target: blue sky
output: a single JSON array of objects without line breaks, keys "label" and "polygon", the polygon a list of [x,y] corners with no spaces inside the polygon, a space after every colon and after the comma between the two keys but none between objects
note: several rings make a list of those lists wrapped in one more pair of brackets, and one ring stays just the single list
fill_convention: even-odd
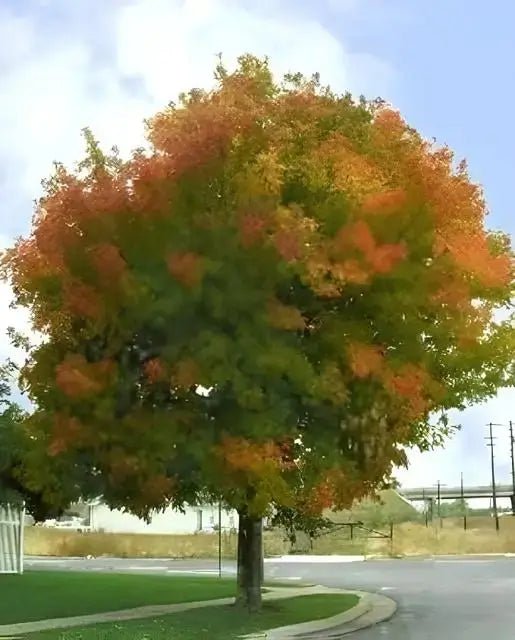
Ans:
[{"label": "blue sky", "polygon": [[[391,101],[417,130],[453,147],[458,158],[467,157],[473,177],[483,184],[491,210],[488,225],[515,233],[511,192],[515,171],[515,128],[511,115],[515,94],[514,45],[515,4],[510,0],[497,0],[496,5],[478,0],[433,0],[427,3],[410,0],[323,0],[318,3],[280,0],[85,0],[0,0],[0,246],[11,243],[13,236],[28,232],[34,199],[38,196],[40,179],[48,175],[54,158],[71,164],[81,156],[80,128],[89,125],[105,145],[117,144],[124,153],[142,142],[142,119],[175,97],[180,90],[209,84],[216,53],[222,52],[228,63],[245,51],[269,56],[276,71],[300,70],[309,73],[316,71],[336,89],[381,96]],[[486,421],[505,422],[515,418],[513,390],[505,390],[488,404],[467,410],[460,418],[465,428],[443,451],[424,455],[412,454],[412,468],[400,478],[408,485],[458,482],[462,470],[467,483],[489,481],[488,452],[483,441]],[[0,286],[0,358],[10,352],[3,334],[7,325],[26,326],[26,316],[9,310],[10,291]],[[509,480],[507,429],[497,428],[499,478]]]}]

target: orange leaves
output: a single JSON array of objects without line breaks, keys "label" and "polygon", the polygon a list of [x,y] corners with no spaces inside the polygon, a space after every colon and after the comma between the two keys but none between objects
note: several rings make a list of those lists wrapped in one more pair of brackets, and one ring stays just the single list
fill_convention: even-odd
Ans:
[{"label": "orange leaves", "polygon": [[356,342],[350,344],[347,349],[350,367],[355,376],[359,378],[365,378],[371,375],[377,375],[382,372],[384,364],[383,348],[377,345],[369,345]]},{"label": "orange leaves", "polygon": [[379,274],[385,274],[391,272],[398,263],[406,258],[407,252],[405,245],[402,243],[397,244],[386,244],[378,246],[367,256],[367,258],[373,270]]},{"label": "orange leaves", "polygon": [[348,470],[340,467],[333,467],[323,473],[318,483],[307,492],[304,510],[308,513],[306,514],[319,515],[325,510],[333,508],[346,508],[350,507],[355,498],[361,497],[364,491],[364,484],[362,480],[354,477]]},{"label": "orange leaves", "polygon": [[431,297],[431,301],[439,305],[445,305],[452,308],[465,310],[470,307],[471,297],[470,286],[461,279],[452,279],[449,274],[447,277],[443,276],[442,281],[435,293]]},{"label": "orange leaves", "polygon": [[195,287],[201,282],[204,271],[204,265],[201,257],[193,252],[176,252],[168,256],[167,261],[168,270],[173,277],[180,283],[186,287],[191,288]]},{"label": "orange leaves", "polygon": [[122,257],[119,250],[115,245],[108,243],[104,243],[95,246],[91,249],[92,261],[100,276],[108,282],[113,280],[116,281],[123,275],[126,269],[126,262]]},{"label": "orange leaves", "polygon": [[164,474],[155,474],[143,480],[140,490],[145,505],[153,505],[160,506],[163,502],[163,497],[170,497],[173,492],[175,484],[173,478],[168,477]]},{"label": "orange leaves", "polygon": [[239,231],[242,244],[245,247],[249,247],[260,241],[264,236],[266,228],[266,222],[264,218],[256,214],[246,214],[241,219],[239,226]]},{"label": "orange leaves", "polygon": [[347,234],[348,238],[347,242],[353,245],[357,248],[367,257],[373,253],[376,247],[376,242],[367,223],[363,221],[357,221],[339,233]]},{"label": "orange leaves", "polygon": [[510,256],[506,254],[502,254],[495,256],[491,254],[484,231],[471,234],[455,234],[451,237],[447,237],[444,242],[456,263],[464,272],[475,276],[484,286],[502,286],[510,283],[512,278],[512,262]]},{"label": "orange leaves", "polygon": [[[389,272],[395,267],[397,263],[406,258],[407,252],[403,243],[393,244],[378,244],[373,235],[368,224],[362,220],[358,220],[342,228],[337,235],[334,244],[337,254],[344,256],[354,248],[359,250],[371,271],[378,274],[384,274]],[[348,272],[349,281],[362,282],[366,281],[366,268],[359,268],[356,262],[343,258],[341,275],[345,277]]]},{"label": "orange leaves", "polygon": [[152,384],[163,381],[167,377],[167,373],[166,368],[162,362],[159,358],[153,358],[144,363],[144,373],[149,383]]},{"label": "orange leaves", "polygon": [[197,363],[192,358],[187,358],[176,363],[173,369],[172,378],[173,384],[178,387],[183,389],[187,389],[197,385],[200,383],[200,369]]},{"label": "orange leaves", "polygon": [[335,501],[335,495],[334,488],[330,482],[331,481],[324,480],[310,491],[307,497],[305,510],[308,514],[317,515],[321,514],[324,510],[332,508]]},{"label": "orange leaves", "polygon": [[[246,439],[242,437],[228,437],[224,438],[220,444],[216,446],[212,452],[215,472],[219,488],[228,492],[228,496],[234,496],[234,491],[243,492],[248,496],[244,500],[250,512],[261,517],[268,510],[272,503],[286,505],[292,502],[292,488],[286,480],[285,473],[296,466],[281,445],[272,441],[264,442],[257,442],[253,439]],[[249,488],[252,493],[252,497],[248,497]]]},{"label": "orange leaves", "polygon": [[334,134],[320,145],[314,154],[315,161],[323,166],[330,166],[333,177],[332,182],[336,188],[346,193],[349,198],[358,202],[369,194],[383,189],[385,180],[379,166],[369,157],[353,148],[353,143],[339,132]]},{"label": "orange leaves", "polygon": [[187,390],[200,384],[200,379],[201,373],[198,364],[191,358],[186,358],[177,362],[171,367],[167,366],[160,358],[154,358],[149,360],[145,363],[143,368],[146,379],[151,385],[169,380],[171,386],[180,389]]},{"label": "orange leaves", "polygon": [[400,115],[399,111],[389,106],[380,109],[375,113],[372,126],[374,133],[393,139],[400,139],[406,130],[406,124]]},{"label": "orange leaves", "polygon": [[[457,269],[467,279],[471,277],[484,287],[506,287],[513,277],[513,269],[506,251],[494,256],[489,249],[484,224],[487,208],[481,188],[470,180],[465,163],[461,162],[456,168],[452,151],[447,147],[438,147],[424,140],[406,125],[398,114],[388,109],[379,111],[374,120],[372,130],[373,152],[383,167],[389,166],[391,179],[398,186],[388,193],[371,195],[362,202],[363,213],[375,213],[381,210],[392,212],[403,204],[403,193],[409,193],[417,207],[422,207],[431,212],[435,240],[434,245],[434,255],[438,256],[447,250],[451,254]],[[387,270],[391,259],[381,258],[375,266]],[[451,281],[455,279],[451,273]]]},{"label": "orange leaves", "polygon": [[78,445],[83,435],[83,427],[77,418],[65,414],[59,413],[55,415],[51,440],[47,450],[49,456],[54,457],[64,453],[72,447]]},{"label": "orange leaves", "polygon": [[363,379],[373,377],[396,399],[402,403],[408,405],[410,416],[416,418],[420,417],[429,408],[429,396],[432,392],[437,393],[441,391],[425,370],[416,364],[404,364],[394,370],[390,366],[384,354],[384,348],[377,345],[357,343],[350,343],[347,349],[350,369],[356,378]]},{"label": "orange leaves", "polygon": [[419,367],[413,364],[406,364],[395,372],[388,371],[385,376],[385,386],[392,394],[400,398],[406,402],[408,409],[410,419],[416,419],[422,417],[429,408],[429,403],[427,395],[427,391],[431,381],[426,371]]},{"label": "orange leaves", "polygon": [[296,205],[288,207],[278,207],[274,214],[271,226],[273,226],[271,237],[272,243],[279,254],[286,262],[294,262],[303,258],[308,252],[308,248],[314,240],[317,225],[315,221],[304,214],[301,208]]},{"label": "orange leaves", "polygon": [[147,137],[156,150],[166,158],[169,174],[179,176],[189,171],[203,167],[219,158],[229,150],[236,136],[242,136],[254,126],[261,112],[260,100],[255,91],[248,91],[249,83],[247,78],[233,78],[225,83],[212,93],[198,93],[196,98],[189,101],[186,108],[169,107],[152,118],[147,125]]},{"label": "orange leaves", "polygon": [[115,365],[112,361],[104,360],[100,362],[92,363],[87,362],[85,358],[78,354],[71,354],[61,363],[56,368],[56,382],[59,389],[67,396],[75,399],[86,398],[101,392],[109,382],[112,375],[115,369]]},{"label": "orange leaves", "polygon": [[242,473],[247,477],[252,477],[256,479],[264,479],[288,469],[294,464],[285,453],[283,445],[270,441],[261,443],[237,437],[225,437],[220,445],[216,448],[215,453],[223,462],[229,473]]},{"label": "orange leaves", "polygon": [[403,189],[393,189],[386,191],[382,191],[370,194],[363,199],[361,206],[362,212],[366,214],[374,214],[389,215],[401,209],[406,204],[407,196]]},{"label": "orange leaves", "polygon": [[68,308],[74,315],[94,320],[99,318],[103,310],[103,305],[99,294],[90,286],[80,282],[73,282],[75,283],[66,284],[63,291],[64,302],[64,306]]},{"label": "orange leaves", "polygon": [[141,463],[137,456],[128,454],[124,454],[123,450],[114,449],[109,457],[108,462],[111,479],[115,484],[122,484],[132,477],[141,477]]},{"label": "orange leaves", "polygon": [[305,327],[305,321],[300,311],[295,307],[282,304],[279,300],[275,299],[269,302],[267,309],[269,321],[270,325],[280,329],[296,331],[297,330],[303,330]]},{"label": "orange leaves", "polygon": [[370,271],[364,266],[360,264],[357,260],[349,259],[350,260],[345,260],[341,263],[337,263],[330,268],[334,276],[340,281],[344,283],[363,285],[370,281]]},{"label": "orange leaves", "polygon": [[[56,265],[49,262],[43,254],[39,250],[35,238],[31,237],[26,239],[19,239],[13,248],[9,249],[2,254],[1,259],[1,264],[4,269],[8,269],[11,273],[12,281],[17,285],[23,284],[27,289],[31,288],[32,281],[52,275],[56,272]],[[63,266],[61,261],[59,267]]]},{"label": "orange leaves", "polygon": [[273,235],[273,242],[279,254],[285,261],[290,262],[297,260],[301,255],[301,249],[299,241],[294,231],[289,231],[285,229],[281,229]]}]

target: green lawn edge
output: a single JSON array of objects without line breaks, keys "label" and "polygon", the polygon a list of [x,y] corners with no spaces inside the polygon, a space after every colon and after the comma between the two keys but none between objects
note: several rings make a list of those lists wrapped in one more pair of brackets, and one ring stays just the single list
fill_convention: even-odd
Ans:
[{"label": "green lawn edge", "polygon": [[118,622],[97,624],[76,628],[38,632],[26,635],[29,640],[166,640],[172,638],[176,640],[235,640],[244,636],[283,626],[328,618],[347,611],[359,603],[359,595],[341,593],[335,594],[300,595],[288,599],[265,602],[261,613],[253,614],[228,606],[208,607],[151,618]]},{"label": "green lawn edge", "polygon": [[20,575],[0,575],[0,626],[56,618],[94,614],[134,608],[147,605],[174,604],[223,598],[235,596],[235,578],[220,578],[212,576],[166,575],[56,571],[30,571]]}]

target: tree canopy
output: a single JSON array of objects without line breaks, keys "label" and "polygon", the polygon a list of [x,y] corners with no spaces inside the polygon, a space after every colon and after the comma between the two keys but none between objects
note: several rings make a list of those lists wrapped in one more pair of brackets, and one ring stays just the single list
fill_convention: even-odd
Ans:
[{"label": "tree canopy", "polygon": [[[513,381],[514,332],[510,320],[493,322],[496,310],[510,303],[513,292],[513,261],[508,236],[485,229],[486,204],[479,186],[470,181],[465,163],[455,163],[451,150],[428,142],[385,103],[335,94],[317,79],[294,74],[274,82],[267,61],[244,55],[232,74],[219,65],[213,91],[192,90],[146,122],[148,148],[136,150],[127,161],[101,150],[92,133],[86,129],[87,156],[73,172],[58,164],[37,205],[30,234],[5,253],[2,266],[19,305],[29,308],[43,342],[32,348],[22,375],[23,387],[36,407],[26,426],[42,446],[41,468],[81,469],[87,490],[100,490],[108,503],[143,515],[169,504],[180,505],[207,490],[259,517],[270,505],[297,506],[314,515],[330,504],[344,508],[382,483],[395,465],[405,464],[405,446],[432,447],[447,434],[447,411],[486,398]],[[45,474],[38,470],[33,479],[45,486]]]},{"label": "tree canopy", "polygon": [[[13,377],[17,370],[16,366],[10,361],[0,367],[0,503],[24,504],[26,511],[37,521],[42,521],[53,516],[60,515],[63,507],[68,506],[55,499],[55,493],[51,500],[48,499],[48,486],[46,498],[40,483],[31,485],[27,481],[26,468],[31,466],[28,462],[39,446],[39,440],[33,441],[25,430],[24,425],[27,415],[12,398],[12,389],[15,384]],[[58,478],[54,475],[54,482]]]}]

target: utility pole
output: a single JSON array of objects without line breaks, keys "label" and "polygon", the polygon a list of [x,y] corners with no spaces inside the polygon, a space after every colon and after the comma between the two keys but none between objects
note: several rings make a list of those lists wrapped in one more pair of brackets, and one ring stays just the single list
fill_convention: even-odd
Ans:
[{"label": "utility pole", "polygon": [[495,474],[494,451],[494,440],[497,439],[493,437],[493,423],[489,423],[489,435],[484,439],[488,440],[487,445],[491,450],[491,471],[492,493],[492,502],[495,520],[496,531],[499,531],[499,521],[497,505],[496,484]]},{"label": "utility pole", "polygon": [[510,437],[510,445],[511,463],[512,485],[512,492],[511,501],[512,515],[515,515],[515,465],[514,446],[513,423],[510,419],[509,425]]},{"label": "utility pole", "polygon": [[441,525],[441,484],[439,479],[437,482],[437,513]]},{"label": "utility pole", "polygon": [[440,527],[444,526],[443,525],[443,521],[441,515],[441,487],[447,485],[443,484],[442,484],[440,480],[438,480],[436,484],[437,490],[437,513],[439,521]]},{"label": "utility pole", "polygon": [[467,521],[466,506],[464,495],[464,487],[463,472],[461,472],[460,477],[460,483],[461,505],[462,509],[463,525],[465,531],[467,527]]}]

